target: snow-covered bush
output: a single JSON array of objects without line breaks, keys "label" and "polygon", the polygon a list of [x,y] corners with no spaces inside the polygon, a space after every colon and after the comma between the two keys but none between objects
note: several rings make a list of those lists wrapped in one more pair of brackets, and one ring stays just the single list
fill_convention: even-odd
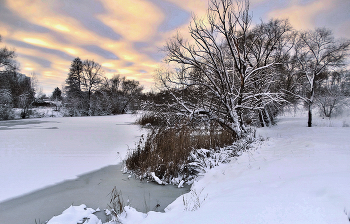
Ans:
[{"label": "snow-covered bush", "polygon": [[234,142],[232,145],[212,150],[204,149],[194,150],[191,152],[190,159],[192,162],[188,165],[198,173],[203,173],[207,170],[219,165],[223,163],[228,163],[234,158],[238,156],[242,153],[252,148],[253,143],[259,144],[265,139],[261,138],[254,137],[254,131],[252,134],[247,136]]},{"label": "snow-covered bush", "polygon": [[12,96],[10,90],[6,89],[0,89],[0,120],[7,120],[12,119],[13,115],[12,108]]},{"label": "snow-covered bush", "polygon": [[163,127],[154,129],[148,135],[146,140],[142,137],[135,150],[131,151],[128,157],[125,161],[125,172],[129,172],[133,174],[138,178],[143,179],[149,179],[155,181],[160,184],[173,184],[181,186],[185,183],[190,184],[198,174],[219,164],[228,162],[233,157],[238,156],[240,152],[247,150],[255,140],[254,131],[250,131],[251,134],[239,140],[233,138],[230,132],[221,128],[217,125],[213,125],[206,127],[200,126],[192,127],[188,125],[180,125],[175,127]]}]

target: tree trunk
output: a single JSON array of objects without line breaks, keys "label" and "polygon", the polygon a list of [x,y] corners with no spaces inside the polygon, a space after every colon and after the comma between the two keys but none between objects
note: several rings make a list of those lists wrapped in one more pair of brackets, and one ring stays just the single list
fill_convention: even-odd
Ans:
[{"label": "tree trunk", "polygon": [[[237,107],[236,111],[238,116],[238,122],[239,128],[241,132],[246,133],[246,131],[244,125],[243,116],[243,112],[241,107]],[[240,74],[241,82],[240,87],[239,94],[237,102],[237,105],[240,106],[242,105],[243,94],[245,85],[244,80],[244,78],[241,72]]]},{"label": "tree trunk", "polygon": [[266,127],[265,120],[264,122],[263,112],[260,110],[258,114],[260,122],[261,127]]},{"label": "tree trunk", "polygon": [[267,125],[265,126],[271,126],[272,124],[273,123],[268,111],[267,110],[266,106],[267,107],[266,105],[264,108],[265,115],[266,113],[267,121]]},{"label": "tree trunk", "polygon": [[312,104],[310,102],[308,105],[308,127],[312,127],[312,107],[311,109]]},{"label": "tree trunk", "polygon": [[308,103],[308,127],[312,127],[312,105],[314,100],[315,86],[315,78],[314,78],[312,83],[311,90],[311,95],[310,99]]}]

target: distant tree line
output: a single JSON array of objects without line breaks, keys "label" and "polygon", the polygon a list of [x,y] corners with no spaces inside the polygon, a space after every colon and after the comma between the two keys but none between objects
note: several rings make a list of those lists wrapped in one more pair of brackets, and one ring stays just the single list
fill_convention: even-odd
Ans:
[{"label": "distant tree line", "polygon": [[69,114],[72,116],[91,116],[98,115],[121,114],[128,112],[128,111],[137,109],[140,102],[139,99],[142,94],[143,87],[139,83],[138,81],[133,80],[129,80],[119,75],[115,75],[109,79],[105,76],[100,64],[92,60],[86,60],[82,61],[79,57],[73,60],[71,64],[70,71],[66,80],[66,85],[64,90],[65,94],[64,102],[67,109],[69,109]]},{"label": "distant tree line", "polygon": [[[55,110],[60,110],[63,106],[64,110],[63,115],[68,116],[90,116],[101,115],[120,114],[139,109],[140,101],[143,88],[138,81],[128,79],[119,75],[115,75],[109,79],[104,76],[104,72],[100,64],[92,60],[87,60],[83,61],[78,57],[73,60],[63,89],[56,87],[52,93],[51,97],[47,99],[46,95],[39,92],[36,97],[36,82],[35,75],[29,77],[23,74],[19,73],[19,69],[17,64],[15,51],[9,50],[7,47],[0,48],[0,120],[15,119],[14,108],[21,108],[21,118],[26,118],[30,115],[33,107],[44,106],[55,106]],[[46,101],[51,100],[51,102]]]}]

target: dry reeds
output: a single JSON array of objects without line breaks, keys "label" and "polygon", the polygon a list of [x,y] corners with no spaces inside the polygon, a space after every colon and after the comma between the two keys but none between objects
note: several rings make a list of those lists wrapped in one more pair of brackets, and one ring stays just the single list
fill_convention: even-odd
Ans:
[{"label": "dry reeds", "polygon": [[122,193],[122,192],[117,190],[115,186],[112,191],[109,193],[110,197],[110,202],[108,206],[113,216],[116,217],[124,211],[124,208],[126,205],[123,200]]},{"label": "dry reeds", "polygon": [[213,150],[233,144],[234,140],[235,140],[230,132],[223,129],[218,126],[212,125],[208,127],[193,127],[186,125],[178,125],[174,127],[161,127],[157,129],[153,129],[146,139],[141,138],[139,143],[134,151],[129,156],[125,162],[127,169],[132,171],[142,177],[147,177],[148,173],[152,172],[163,181],[168,182],[173,178],[180,176],[184,177],[185,180],[187,176],[195,175],[196,171],[189,166],[191,151],[198,149],[213,149]]}]

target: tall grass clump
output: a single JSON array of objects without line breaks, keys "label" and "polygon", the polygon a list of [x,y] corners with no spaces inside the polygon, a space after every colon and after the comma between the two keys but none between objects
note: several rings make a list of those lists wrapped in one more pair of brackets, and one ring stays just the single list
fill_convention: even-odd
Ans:
[{"label": "tall grass clump", "polygon": [[144,113],[137,119],[135,123],[142,126],[157,128],[166,126],[169,127],[179,126],[179,123],[183,124],[185,122],[182,122],[186,120],[189,119],[180,114],[164,112],[162,111],[149,111]]},{"label": "tall grass clump", "polygon": [[137,119],[135,123],[142,126],[165,126],[166,124],[166,120],[160,116],[159,116],[155,113],[148,113],[150,112],[143,114]]},{"label": "tall grass clump", "polygon": [[137,176],[141,178],[157,179],[157,182],[178,184],[182,180],[187,181],[194,177],[199,172],[194,165],[194,152],[199,149],[209,149],[212,151],[218,150],[223,147],[228,146],[233,144],[235,140],[232,136],[232,133],[221,128],[217,125],[198,126],[194,126],[183,124],[170,127],[163,126],[155,128],[147,135],[146,140],[142,137],[136,147],[136,149],[131,152],[125,162],[126,168]]}]

